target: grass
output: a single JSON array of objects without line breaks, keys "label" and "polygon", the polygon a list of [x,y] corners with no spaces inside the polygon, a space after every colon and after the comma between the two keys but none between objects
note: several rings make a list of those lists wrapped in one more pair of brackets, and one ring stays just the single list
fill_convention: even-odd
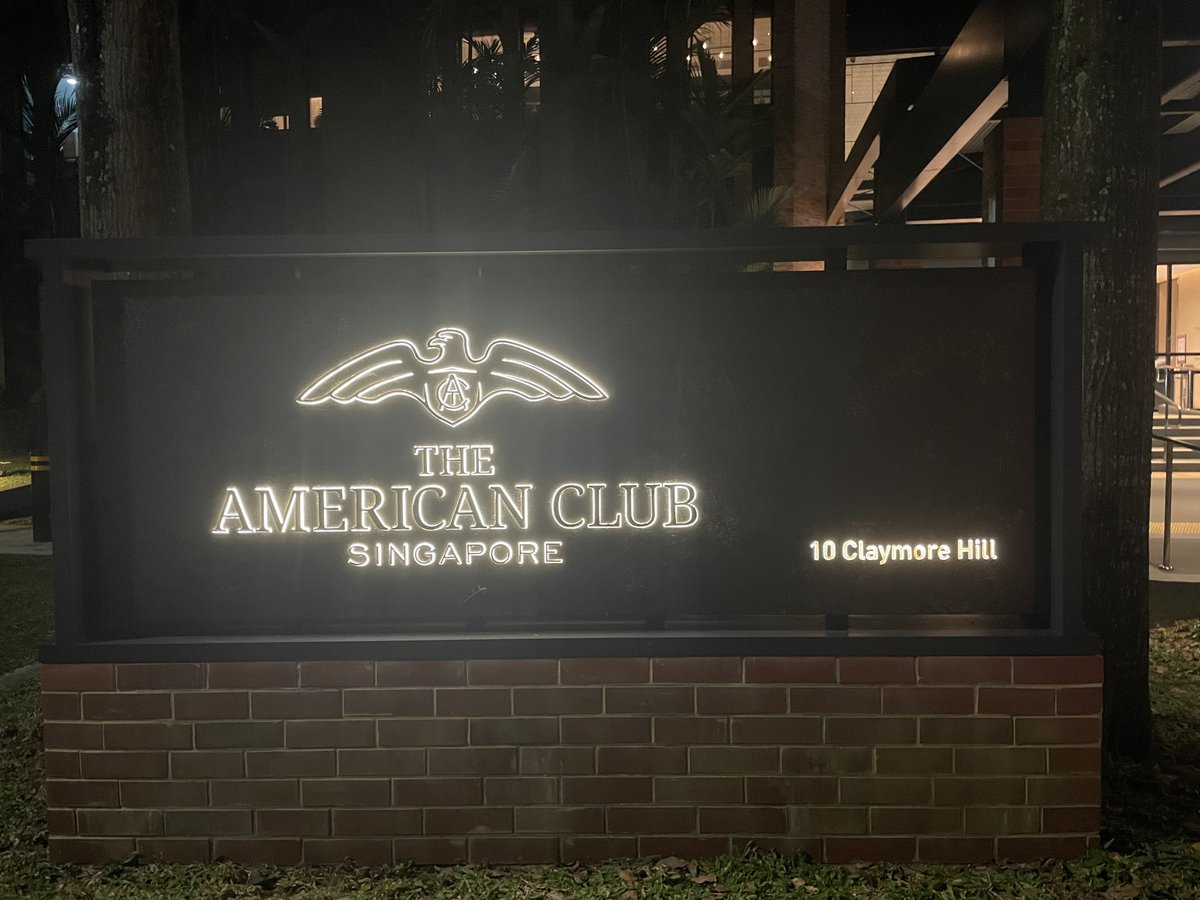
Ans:
[{"label": "grass", "polygon": [[[1030,865],[955,867],[879,864],[847,866],[819,865],[803,859],[752,853],[709,861],[682,860],[626,861],[591,867],[394,867],[389,869],[247,867],[224,863],[205,866],[142,864],[136,859],[104,866],[52,865],[47,853],[38,695],[34,683],[0,691],[0,898],[104,898],[110,900],[269,898],[372,898],[470,900],[523,900],[695,898],[862,898],[944,900],[996,898],[1060,900],[1157,898],[1179,900],[1200,896],[1200,801],[1200,618],[1156,626],[1152,635],[1152,684],[1159,754],[1155,764],[1122,771],[1120,781],[1107,788],[1106,847],[1076,861]],[[49,593],[47,559],[0,556],[0,617],[24,610],[31,624],[10,634],[4,651],[10,659],[30,660],[48,619]]]},{"label": "grass", "polygon": [[50,573],[50,559],[46,557],[28,556],[0,556],[0,674],[4,673],[36,661],[37,647],[48,639],[52,629],[52,615],[49,595]]}]

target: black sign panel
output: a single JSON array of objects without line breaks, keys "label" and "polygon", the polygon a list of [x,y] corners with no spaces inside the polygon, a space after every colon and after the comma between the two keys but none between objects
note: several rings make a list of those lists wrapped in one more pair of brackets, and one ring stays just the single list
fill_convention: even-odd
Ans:
[{"label": "black sign panel", "polygon": [[84,530],[87,631],[98,637],[169,635],[720,627],[786,628],[828,615],[953,615],[1046,617],[1044,434],[1033,279],[1025,269],[980,269],[596,278],[545,269],[518,277],[107,283],[95,284],[97,485]]}]

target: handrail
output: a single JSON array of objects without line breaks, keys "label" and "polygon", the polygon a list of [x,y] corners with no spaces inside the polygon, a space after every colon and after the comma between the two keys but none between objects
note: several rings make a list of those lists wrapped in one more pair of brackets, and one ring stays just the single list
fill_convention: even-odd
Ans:
[{"label": "handrail", "polygon": [[1163,553],[1162,562],[1158,564],[1158,568],[1163,571],[1172,571],[1171,558],[1171,537],[1173,485],[1173,459],[1175,446],[1179,446],[1193,450],[1200,451],[1200,445],[1191,443],[1152,432],[1152,440],[1158,440],[1164,442],[1165,479],[1164,490],[1164,516]]}]

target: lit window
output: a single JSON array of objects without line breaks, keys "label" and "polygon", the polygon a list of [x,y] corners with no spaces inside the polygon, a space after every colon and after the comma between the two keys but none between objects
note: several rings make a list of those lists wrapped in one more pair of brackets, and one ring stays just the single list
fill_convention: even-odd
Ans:
[{"label": "lit window", "polygon": [[318,96],[309,98],[309,128],[315,128],[319,127],[323,112],[323,97]]}]

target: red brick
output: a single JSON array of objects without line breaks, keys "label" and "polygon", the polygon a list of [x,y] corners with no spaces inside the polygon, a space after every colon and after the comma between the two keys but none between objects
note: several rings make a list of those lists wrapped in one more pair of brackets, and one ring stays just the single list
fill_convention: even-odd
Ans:
[{"label": "red brick", "polygon": [[630,747],[602,746],[597,749],[596,770],[597,774],[668,774],[683,773],[687,771],[687,747]]},{"label": "red brick", "polygon": [[560,680],[562,684],[612,684],[649,683],[650,666],[648,658],[574,658],[560,660]]},{"label": "red brick", "polygon": [[1099,804],[1101,799],[1101,782],[1099,777],[1032,777],[1028,779],[1028,802],[1032,805],[1050,806],[1057,805]]},{"label": "red brick", "polygon": [[745,683],[750,684],[776,683],[787,684],[831,684],[836,682],[836,660],[831,657],[750,657],[745,660]]},{"label": "red brick", "polygon": [[767,744],[771,743],[786,744],[820,744],[822,740],[822,720],[818,717],[780,716],[762,716],[760,717],[735,717],[731,719],[732,742],[736,744]]},{"label": "red brick", "polygon": [[831,837],[826,840],[826,858],[829,863],[845,863],[863,860],[904,863],[913,861],[916,854],[916,843],[914,838],[906,837]]},{"label": "red brick", "polygon": [[60,751],[50,750],[43,753],[43,768],[46,778],[81,778],[80,751]]},{"label": "red brick", "polygon": [[551,715],[596,714],[603,712],[603,689],[596,687],[546,687],[542,688],[514,688],[513,693],[513,712],[517,715]]},{"label": "red brick", "polygon": [[362,689],[343,691],[343,707],[345,715],[350,716],[360,715],[381,716],[432,716],[434,711],[434,695],[431,689]]},{"label": "red brick", "polygon": [[98,723],[64,723],[48,722],[43,725],[43,744],[46,749],[99,749],[103,747],[102,725]]},{"label": "red brick", "polygon": [[910,717],[831,717],[825,720],[825,741],[830,744],[847,745],[911,744],[915,742],[917,734],[917,724],[915,719]]},{"label": "red brick", "polygon": [[375,682],[375,666],[374,662],[358,661],[311,661],[300,663],[299,674],[299,683],[301,687],[358,687],[373,686]]},{"label": "red brick", "polygon": [[474,718],[469,721],[469,744],[480,746],[497,745],[514,745],[553,744],[559,741],[559,719],[548,717],[530,718],[508,717],[506,718]]},{"label": "red brick", "polygon": [[358,720],[336,719],[327,721],[290,721],[286,723],[285,743],[288,748],[326,748],[371,747],[376,745],[375,724],[374,720]]},{"label": "red brick", "polygon": [[741,774],[759,772],[780,772],[780,752],[778,747],[711,747],[690,747],[690,764],[689,771],[693,773],[720,773]]},{"label": "red brick", "polygon": [[615,860],[637,857],[637,837],[596,836],[585,836],[571,835],[561,837],[560,858],[564,864],[577,863],[603,863]]},{"label": "red brick", "polygon": [[589,747],[522,747],[520,751],[520,772],[527,775],[534,774],[560,775],[565,774],[593,774],[597,772],[594,751]]},{"label": "red brick", "polygon": [[884,715],[905,714],[951,714],[968,715],[974,712],[975,702],[974,689],[969,687],[944,687],[918,686],[916,687],[886,687],[882,689],[882,707]]},{"label": "red brick", "polygon": [[694,713],[696,708],[695,689],[691,687],[642,687],[610,687],[605,689],[605,709],[609,714],[630,713],[673,714],[687,714]]},{"label": "red brick", "polygon": [[844,684],[910,684],[916,682],[915,667],[915,659],[906,657],[845,657],[838,660],[838,680]]},{"label": "red brick", "polygon": [[986,838],[945,837],[931,837],[919,836],[918,840],[917,857],[921,862],[957,865],[983,864],[992,862],[994,858],[993,840]]},{"label": "red brick", "polygon": [[182,692],[174,695],[174,713],[177,720],[229,720],[246,719],[249,715],[249,693],[245,691],[199,691],[195,692]]},{"label": "red brick", "polygon": [[1012,660],[1008,657],[919,657],[917,661],[917,672],[918,682],[922,684],[954,684],[965,685],[988,684],[1007,684],[1012,682]]},{"label": "red brick", "polygon": [[116,665],[115,680],[116,687],[118,691],[151,690],[200,689],[205,687],[205,675],[202,663],[132,663]]},{"label": "red brick", "polygon": [[511,775],[517,773],[517,752],[515,748],[486,747],[473,747],[469,748],[430,748],[427,753],[429,775],[486,775],[490,774]]},{"label": "red brick", "polygon": [[399,661],[377,662],[376,667],[377,685],[381,687],[388,686],[414,687],[421,686],[461,685],[466,683],[464,661],[441,660],[431,661],[420,661]]},{"label": "red brick", "polygon": [[149,723],[115,723],[107,722],[103,724],[104,745],[106,749],[190,749],[193,745],[193,726],[165,721]]},{"label": "red brick", "polygon": [[519,685],[556,684],[558,679],[558,661],[553,659],[502,659],[498,660],[471,660],[467,662],[467,683],[471,685]]},{"label": "red brick", "polygon": [[949,773],[953,771],[953,751],[948,748],[906,748],[897,747],[893,748],[877,748],[876,753],[876,772],[881,775],[925,775],[939,773]]},{"label": "red brick", "polygon": [[344,776],[376,775],[383,776],[399,776],[424,774],[426,765],[425,750],[416,748],[401,748],[399,749],[340,749],[337,754],[338,774]]},{"label": "red brick", "polygon": [[712,717],[705,718],[697,717],[660,717],[653,720],[654,744],[723,744],[728,742],[729,723],[727,719]]},{"label": "red brick", "polygon": [[208,688],[278,688],[297,687],[299,683],[299,665],[295,662],[226,662],[208,664]]},{"label": "red brick", "polygon": [[249,807],[253,808],[295,806],[299,804],[299,783],[293,779],[267,779],[265,780],[215,780],[210,782],[211,804],[215,807]]},{"label": "red brick", "polygon": [[484,801],[487,805],[504,806],[554,804],[559,802],[558,793],[558,779],[549,777],[489,777],[484,779]]},{"label": "red brick", "polygon": [[336,835],[378,835],[385,836],[415,834],[422,834],[422,811],[418,809],[334,809],[332,813],[332,832]]},{"label": "red brick", "polygon": [[996,688],[980,687],[978,699],[978,713],[983,714],[1035,715],[1052,715],[1055,711],[1055,693],[1053,689],[1033,688]]},{"label": "red brick", "polygon": [[1041,829],[1041,811],[1038,807],[1018,806],[998,807],[968,807],[965,811],[965,832],[972,834],[1000,835],[1005,834],[1037,834]]},{"label": "red brick", "polygon": [[1000,837],[997,841],[997,856],[1001,859],[1007,859],[1019,862],[1031,862],[1046,859],[1072,859],[1083,855],[1087,849],[1087,840],[1083,837],[1035,836],[1037,837]]},{"label": "red brick", "polygon": [[419,807],[443,805],[456,806],[477,805],[483,803],[482,778],[404,778],[392,780],[393,802],[394,806],[415,806]]},{"label": "red brick", "polygon": [[907,805],[926,804],[931,801],[932,793],[931,780],[927,778],[913,777],[845,777],[841,779],[840,790],[841,803],[852,804],[889,805]]},{"label": "red brick", "polygon": [[461,746],[467,742],[467,719],[420,719],[378,720],[378,744],[383,747],[408,746],[426,747],[443,746]]},{"label": "red brick", "polygon": [[424,865],[438,865],[445,866],[463,864],[467,861],[466,838],[401,838],[393,841],[394,858],[397,863],[408,861]]},{"label": "red brick", "polygon": [[1013,741],[1013,723],[1011,717],[993,717],[973,716],[971,717],[922,717],[919,723],[920,742],[926,744],[1001,744],[1010,745]]},{"label": "red brick", "polygon": [[742,777],[716,776],[693,776],[665,777],[661,776],[654,779],[654,801],[661,803],[725,803],[744,803],[743,782]]},{"label": "red brick", "polygon": [[1026,786],[1024,777],[976,777],[961,778],[934,778],[934,803],[943,806],[999,805],[1020,805],[1026,803]]},{"label": "red brick", "polygon": [[506,716],[512,713],[511,690],[496,688],[468,688],[462,689],[448,688],[436,690],[435,701],[437,716]]},{"label": "red brick", "polygon": [[700,687],[696,689],[696,711],[702,715],[713,715],[786,713],[788,709],[787,689],[783,687],[736,686],[738,687]]},{"label": "red brick", "polygon": [[66,863],[91,864],[109,861],[117,861],[127,859],[136,849],[135,839],[131,837],[119,838],[97,838],[51,837],[49,841],[49,855],[52,863]]},{"label": "red brick", "polygon": [[915,834],[963,833],[963,810],[959,808],[944,808],[924,806],[918,807],[900,807],[878,806],[871,809],[869,815],[869,827],[872,834],[890,835],[901,834],[909,835]]},{"label": "red brick", "polygon": [[151,838],[138,838],[136,844],[139,857],[144,861],[180,864],[208,863],[211,858],[208,840],[203,838]]},{"label": "red brick", "polygon": [[468,842],[468,858],[472,864],[544,864],[558,862],[558,838],[550,836],[531,836],[509,837],[494,836],[476,837],[472,836]]},{"label": "red brick", "polygon": [[652,660],[651,671],[653,683],[686,683],[693,684],[742,682],[742,660],[737,657],[686,657],[684,658],[660,658]]},{"label": "red brick", "polygon": [[251,812],[247,810],[228,810],[220,809],[198,810],[168,810],[163,813],[164,830],[167,835],[202,836],[252,834]]},{"label": "red brick", "polygon": [[195,745],[197,749],[254,748],[282,748],[284,743],[284,724],[280,722],[202,722],[192,726],[195,730]]},{"label": "red brick", "polygon": [[1015,736],[1017,744],[1099,744],[1101,731],[1099,718],[1015,718]]},{"label": "red brick", "polygon": [[1013,661],[1014,682],[1020,684],[1060,684],[1064,685],[1099,684],[1103,679],[1103,659],[1099,656],[1071,656],[1069,657],[1016,657]]},{"label": "red brick", "polygon": [[560,720],[561,741],[565,744],[599,744],[648,743],[651,739],[651,719],[646,716],[599,716],[595,717],[565,717]]},{"label": "red brick", "polygon": [[601,833],[605,831],[605,809],[598,806],[547,806],[519,807],[514,810],[514,831],[520,833],[553,833],[558,834]]},{"label": "red brick", "polygon": [[686,859],[712,859],[730,853],[730,841],[729,837],[687,836],[643,836],[638,839],[638,856],[675,856]]},{"label": "red brick", "polygon": [[386,779],[306,779],[301,782],[301,804],[306,807],[327,806],[331,807],[372,806],[388,806],[391,802],[391,782]]},{"label": "red brick", "polygon": [[785,810],[781,808],[761,806],[738,806],[700,808],[699,813],[699,824],[701,833],[774,834],[781,834],[787,830],[787,822]]},{"label": "red brick", "polygon": [[76,814],[77,830],[82,835],[110,836],[143,835],[163,834],[163,815],[161,811],[155,810],[101,809],[79,809]]},{"label": "red brick", "polygon": [[955,770],[957,774],[977,775],[1039,774],[1045,772],[1046,756],[1044,749],[1033,747],[1013,747],[1009,748],[955,748]]},{"label": "red brick", "polygon": [[1051,747],[1048,751],[1048,773],[1053,774],[1084,774],[1099,775],[1101,770],[1101,757],[1099,748],[1075,747]]},{"label": "red brick", "polygon": [[745,778],[746,802],[753,804],[795,805],[800,804],[831,804],[837,802],[837,779],[833,777],[749,777]]},{"label": "red brick", "polygon": [[513,810],[509,808],[487,807],[474,807],[454,808],[447,807],[425,809],[425,834],[450,834],[511,833],[513,829]]},{"label": "red brick", "polygon": [[818,687],[816,688],[793,688],[789,691],[790,699],[790,712],[795,713],[868,713],[879,714],[881,710],[881,689],[877,687]]},{"label": "red brick", "polygon": [[392,864],[392,841],[385,838],[313,838],[303,840],[303,861],[309,865],[333,865],[349,860],[364,866],[384,866]]},{"label": "red brick", "polygon": [[315,689],[298,691],[255,691],[251,693],[251,715],[257,719],[324,719],[337,718],[342,715],[342,705],[341,692],[337,690],[320,690]]},{"label": "red brick", "polygon": [[1096,806],[1065,806],[1063,807],[1047,807],[1042,810],[1042,832],[1047,833],[1081,833],[1094,834],[1099,832],[1101,821],[1100,808]]},{"label": "red brick", "polygon": [[607,810],[607,830],[611,833],[643,834],[652,833],[695,833],[697,829],[697,809],[693,806],[669,806],[658,804],[649,806],[609,806]]},{"label": "red brick", "polygon": [[653,799],[653,783],[651,778],[639,776],[602,776],[588,777],[565,777],[561,779],[562,803],[650,803]]},{"label": "red brick", "polygon": [[121,806],[131,808],[198,807],[208,806],[209,784],[202,781],[130,781],[121,783],[120,788]]},{"label": "red brick", "polygon": [[41,664],[41,690],[45,692],[94,691],[110,691],[115,689],[114,665],[110,664]]},{"label": "red brick", "polygon": [[48,721],[59,720],[79,720],[81,716],[81,707],[80,694],[73,692],[42,692],[41,697],[41,704],[44,720]]},{"label": "red brick", "polygon": [[245,774],[243,753],[236,751],[184,751],[170,753],[171,776],[175,778],[236,778]]},{"label": "red brick", "polygon": [[1057,714],[1062,715],[1097,715],[1101,713],[1103,700],[1102,687],[1067,688],[1061,688],[1057,690]]},{"label": "red brick", "polygon": [[166,693],[84,693],[82,697],[83,719],[118,720],[168,719],[172,717],[171,696]]},{"label": "red brick", "polygon": [[301,840],[292,838],[255,838],[239,839],[217,838],[213,844],[213,859],[227,859],[232,862],[244,865],[294,865],[300,863],[302,857]]},{"label": "red brick", "polygon": [[871,747],[784,747],[781,752],[781,768],[783,772],[809,775],[822,774],[858,774],[872,771],[873,765]]}]

